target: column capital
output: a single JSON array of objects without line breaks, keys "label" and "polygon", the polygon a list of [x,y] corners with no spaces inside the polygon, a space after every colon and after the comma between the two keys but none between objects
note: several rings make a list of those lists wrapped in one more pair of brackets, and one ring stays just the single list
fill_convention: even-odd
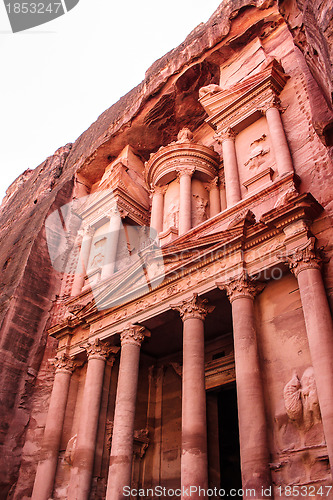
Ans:
[{"label": "column capital", "polygon": [[70,356],[65,353],[58,353],[52,363],[56,368],[56,373],[70,373],[70,374],[74,371],[75,367],[75,365],[74,361]]},{"label": "column capital", "polygon": [[176,171],[178,178],[182,177],[183,176],[188,176],[192,177],[195,171],[195,167],[183,167],[185,168],[180,168],[176,169]]},{"label": "column capital", "polygon": [[95,228],[90,225],[83,225],[79,230],[77,234],[78,234],[78,236],[81,240],[85,237],[93,237],[95,232]]},{"label": "column capital", "polygon": [[260,111],[264,114],[266,114],[269,109],[274,108],[279,109],[277,110],[281,111],[283,110],[281,104],[281,102],[278,96],[274,94],[275,95],[272,95],[270,99],[263,104],[260,108]]},{"label": "column capital", "polygon": [[292,253],[284,254],[280,254],[278,257],[280,260],[288,264],[291,272],[292,272],[296,278],[300,272],[309,269],[316,269],[320,270],[321,266],[322,260],[319,254],[320,250],[316,250],[316,241],[314,237],[311,237],[305,245],[299,248],[294,249]]},{"label": "column capital", "polygon": [[86,344],[86,345],[82,346],[85,350],[87,352],[88,360],[93,359],[101,359],[105,361],[111,354],[115,354],[119,351],[119,347],[109,345],[103,342],[98,338],[93,341]]},{"label": "column capital", "polygon": [[210,182],[205,185],[205,189],[209,192],[215,189],[218,190],[219,188],[219,178],[217,175],[215,178],[210,181]]},{"label": "column capital", "polygon": [[168,186],[152,186],[151,190],[150,191],[150,197],[152,197],[156,194],[159,194],[164,195],[167,190]]},{"label": "column capital", "polygon": [[214,136],[214,137],[220,145],[221,144],[226,140],[235,140],[237,133],[230,127],[226,128],[228,129],[221,130],[217,132]]},{"label": "column capital", "polygon": [[192,318],[196,318],[204,320],[208,313],[212,312],[215,308],[215,306],[209,305],[207,299],[203,299],[199,297],[197,293],[194,293],[191,299],[183,300],[179,304],[170,305],[171,309],[176,310],[180,313],[181,318],[183,322],[187,319]]},{"label": "column capital", "polygon": [[139,346],[140,347],[145,337],[145,332],[147,332],[146,328],[144,326],[138,325],[131,325],[131,326],[124,330],[120,333],[121,345],[122,346],[126,344],[130,344]]},{"label": "column capital", "polygon": [[254,280],[247,275],[244,271],[241,275],[228,281],[224,283],[217,282],[216,284],[220,290],[225,290],[229,299],[231,303],[235,300],[239,298],[250,298],[252,301],[256,295],[262,291],[265,285]]}]

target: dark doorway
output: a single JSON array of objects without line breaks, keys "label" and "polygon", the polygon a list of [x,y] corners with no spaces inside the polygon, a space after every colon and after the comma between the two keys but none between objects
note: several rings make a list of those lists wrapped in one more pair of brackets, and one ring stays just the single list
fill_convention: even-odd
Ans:
[{"label": "dark doorway", "polygon": [[[235,383],[230,385],[207,392],[207,415],[208,449],[209,481],[209,488],[223,488],[228,496],[230,491],[232,489],[240,490],[242,488],[241,479],[238,422],[237,399]],[[240,499],[243,497],[239,496],[234,498]]]},{"label": "dark doorway", "polygon": [[[220,477],[220,487],[228,491],[232,489],[240,490],[242,487],[241,478],[240,457],[239,438],[238,421],[237,398],[236,387],[234,383],[233,385],[221,390],[217,396],[218,412],[219,434]],[[242,498],[242,496],[237,496],[233,498]]]}]

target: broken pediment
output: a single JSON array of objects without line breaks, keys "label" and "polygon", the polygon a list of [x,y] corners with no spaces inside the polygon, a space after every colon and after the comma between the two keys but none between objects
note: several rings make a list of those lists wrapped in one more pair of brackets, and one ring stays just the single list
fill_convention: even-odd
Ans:
[{"label": "broken pediment", "polygon": [[268,103],[279,95],[284,87],[288,78],[279,62],[275,59],[269,58],[261,66],[259,72],[233,85],[218,92],[204,94],[199,100],[209,116],[206,121],[210,126],[216,130],[232,128],[235,132],[239,132],[261,117],[263,110]]}]

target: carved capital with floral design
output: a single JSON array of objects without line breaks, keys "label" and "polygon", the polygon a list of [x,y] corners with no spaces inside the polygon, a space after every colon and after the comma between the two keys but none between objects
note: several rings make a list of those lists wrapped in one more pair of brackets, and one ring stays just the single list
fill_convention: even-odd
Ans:
[{"label": "carved capital with floral design", "polygon": [[157,195],[164,195],[166,193],[168,186],[153,186],[150,191],[150,197],[152,197],[156,194]]},{"label": "carved capital with floral design", "polygon": [[195,167],[182,167],[184,168],[179,168],[176,170],[178,178],[179,178],[183,176],[188,176],[192,177],[195,171]]},{"label": "carved capital with floral design", "polygon": [[206,190],[209,192],[213,190],[219,190],[219,178],[217,175],[211,182],[205,185]]},{"label": "carved capital with floral design", "polygon": [[322,260],[316,247],[316,241],[314,237],[311,237],[305,245],[294,250],[291,253],[278,255],[279,259],[288,264],[289,268],[296,278],[300,272],[309,269],[321,269]]},{"label": "carved capital with floral design", "polygon": [[144,340],[145,336],[148,332],[144,326],[138,325],[131,325],[131,326],[120,333],[121,343],[122,346],[126,344],[130,344],[139,346],[139,348]]},{"label": "carved capital with floral design", "polygon": [[199,297],[197,293],[194,293],[191,299],[183,300],[179,304],[170,305],[171,309],[176,310],[180,313],[181,319],[184,321],[190,318],[195,318],[199,319],[204,320],[208,313],[212,312],[215,308],[215,306],[209,305],[207,299],[203,299]]},{"label": "carved capital with floral design", "polygon": [[241,275],[228,281],[224,283],[216,282],[217,285],[221,290],[225,290],[229,299],[231,303],[235,300],[239,298],[249,298],[253,300],[255,296],[263,290],[265,285],[251,278],[244,272]]},{"label": "carved capital with floral design", "polygon": [[65,353],[58,353],[53,361],[53,363],[56,368],[56,373],[62,372],[63,373],[70,373],[70,374],[74,371],[75,367],[74,360],[69,356]]},{"label": "carved capital with floral design", "polygon": [[230,127],[227,128],[227,129],[219,131],[214,135],[214,138],[219,142],[217,143],[221,144],[226,140],[235,140],[237,133]]},{"label": "carved capital with floral design", "polygon": [[111,354],[116,354],[119,350],[119,348],[114,346],[110,346],[97,338],[93,342],[89,342],[85,345],[83,347],[87,353],[88,361],[91,359],[101,359],[105,361]]},{"label": "carved capital with floral design", "polygon": [[260,108],[260,111],[264,114],[266,114],[267,111],[272,108],[276,108],[280,111],[283,111],[283,109],[281,105],[281,102],[278,96],[274,94],[275,95],[272,95],[270,99],[263,104]]}]

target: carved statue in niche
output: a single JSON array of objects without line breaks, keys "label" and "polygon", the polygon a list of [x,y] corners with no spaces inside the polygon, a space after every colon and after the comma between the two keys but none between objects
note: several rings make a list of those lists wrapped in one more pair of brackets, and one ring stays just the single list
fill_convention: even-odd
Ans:
[{"label": "carved statue in niche", "polygon": [[168,206],[164,212],[164,219],[163,221],[164,229],[167,229],[171,227],[178,228],[179,226],[179,201],[177,200],[171,200],[171,201]]},{"label": "carved statue in niche", "polygon": [[270,148],[265,148],[266,134],[263,134],[261,137],[253,141],[250,145],[250,150],[249,159],[243,164],[250,169],[256,169],[260,167],[266,160],[265,156],[270,152]]},{"label": "carved statue in niche", "polygon": [[104,263],[104,257],[105,259],[104,253],[106,241],[105,237],[95,242],[93,248],[93,253],[90,266],[90,269],[94,269],[102,267]]},{"label": "carved statue in niche", "polygon": [[324,440],[322,426],[316,424],[321,424],[321,417],[319,404],[313,368],[309,367],[304,372],[300,380],[295,370],[292,377],[285,386],[283,393],[284,405],[284,409],[276,414],[275,419],[277,426],[278,439],[280,448],[285,448],[290,449],[321,444]]},{"label": "carved statue in niche", "polygon": [[192,221],[193,227],[194,227],[206,220],[207,220],[207,215],[206,211],[208,203],[208,201],[198,195],[193,195],[192,210]]}]

